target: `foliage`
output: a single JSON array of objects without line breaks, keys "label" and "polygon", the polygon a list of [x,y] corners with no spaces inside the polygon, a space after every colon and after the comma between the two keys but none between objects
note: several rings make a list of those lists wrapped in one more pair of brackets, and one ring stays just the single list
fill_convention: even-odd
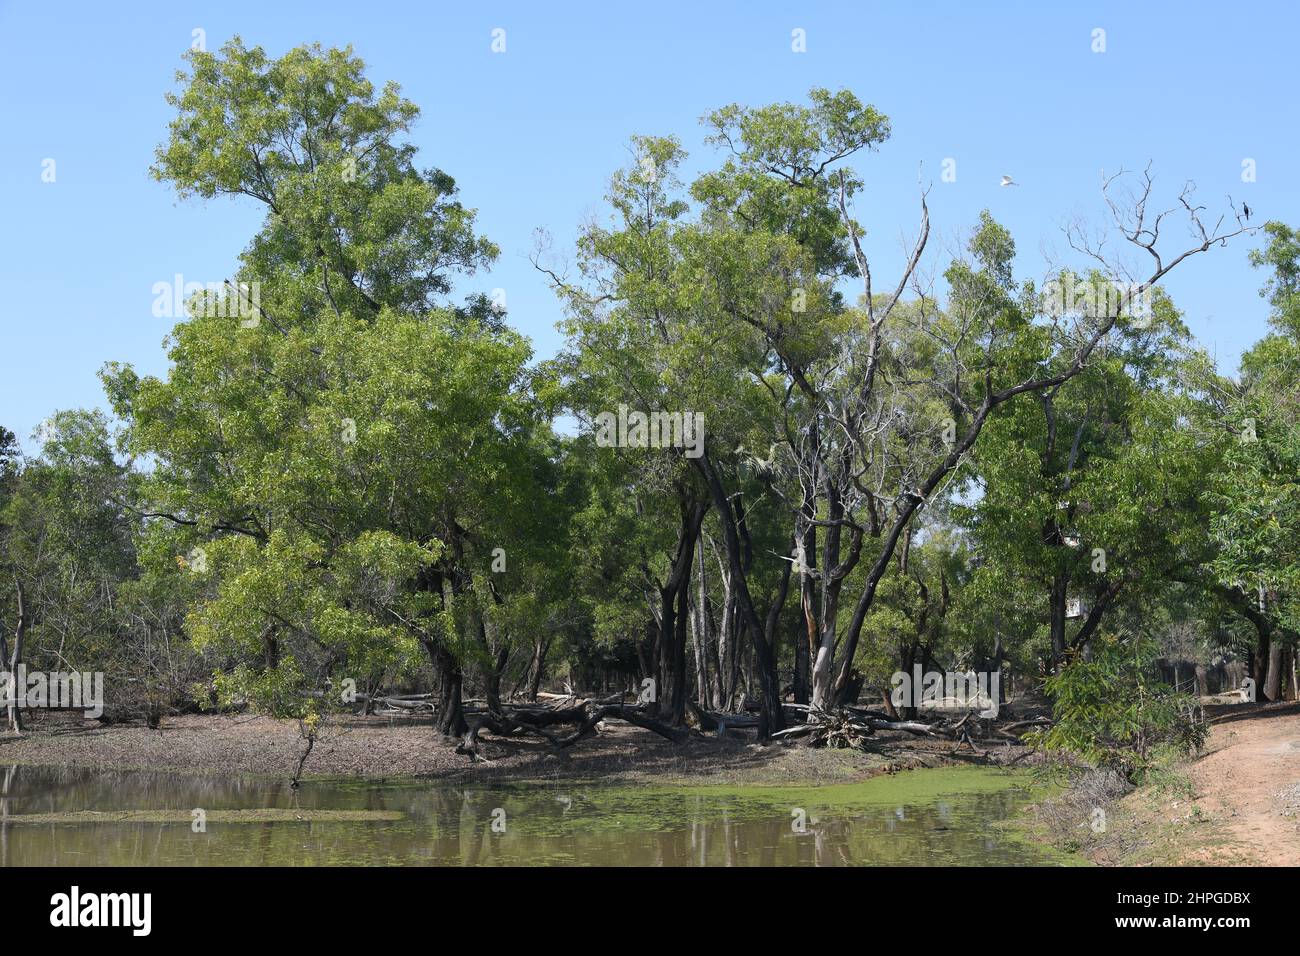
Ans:
[{"label": "foliage", "polygon": [[1164,743],[1188,756],[1202,749],[1209,727],[1197,701],[1154,679],[1152,665],[1158,653],[1149,641],[1107,638],[1094,642],[1091,655],[1073,660],[1058,673],[1047,677],[1046,689],[1053,701],[1053,723],[1048,730],[1035,731],[1030,742],[1050,753],[1073,755],[1097,766],[1117,768],[1131,776],[1148,768],[1154,750]]}]

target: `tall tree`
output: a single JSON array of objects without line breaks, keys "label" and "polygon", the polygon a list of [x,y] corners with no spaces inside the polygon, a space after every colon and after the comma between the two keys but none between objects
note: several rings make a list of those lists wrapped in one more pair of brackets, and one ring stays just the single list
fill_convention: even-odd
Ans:
[{"label": "tall tree", "polygon": [[[1203,356],[1191,349],[1186,330],[1168,298],[1158,293],[1143,328],[1110,335],[1084,370],[1069,382],[1039,392],[1036,401],[1018,403],[990,421],[972,463],[978,498],[962,510],[982,559],[979,576],[985,599],[995,604],[1012,602],[1027,589],[1037,593],[1055,664],[1087,645],[1119,600],[1152,600],[1172,572],[1188,572],[1207,556],[1200,545],[1205,514],[1199,503],[1202,476],[1215,465],[1219,442],[1206,442],[1195,413]],[[1101,302],[1106,293],[1106,279],[1065,274],[1054,285],[1086,290],[1079,302]]]},{"label": "tall tree", "polygon": [[358,677],[377,668],[402,666],[412,647],[423,647],[439,681],[439,729],[462,733],[463,658],[475,629],[474,575],[488,572],[492,542],[479,536],[497,517],[502,497],[527,502],[527,493],[504,493],[515,477],[535,474],[525,463],[539,419],[526,393],[527,345],[481,297],[458,309],[443,302],[453,276],[489,263],[496,248],[473,232],[473,213],[458,204],[450,176],[414,167],[414,148],[400,139],[419,112],[391,83],[377,94],[352,52],[299,46],[275,61],[235,39],[216,53],[192,51],[183,90],[169,99],[179,111],[153,171],[182,194],[249,196],[264,205],[267,218],[244,252],[227,294],[199,293],[172,335],[168,378],[140,378],[129,367],[110,365],[103,376],[115,409],[128,424],[131,449],[157,458],[137,513],[173,524],[183,566],[203,582],[203,597],[189,620],[196,641],[238,650],[246,666],[230,678],[237,693],[260,693],[280,703],[330,675]]},{"label": "tall tree", "polygon": [[1264,228],[1268,241],[1263,249],[1251,252],[1251,264],[1271,271],[1262,292],[1272,306],[1271,331],[1242,356],[1240,381],[1224,383],[1223,420],[1233,436],[1209,491],[1217,511],[1211,527],[1220,549],[1213,566],[1219,584],[1232,597],[1232,604],[1253,622],[1258,634],[1253,675],[1260,693],[1270,701],[1282,698],[1289,656],[1294,657],[1300,636],[1300,445],[1300,275],[1300,233],[1283,223],[1269,222]]}]

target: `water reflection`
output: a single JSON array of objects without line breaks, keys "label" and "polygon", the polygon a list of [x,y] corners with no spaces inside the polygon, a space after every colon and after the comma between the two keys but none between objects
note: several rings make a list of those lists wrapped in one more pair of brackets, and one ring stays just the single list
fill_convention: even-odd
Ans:
[{"label": "water reflection", "polygon": [[[770,789],[567,786],[457,786],[419,782],[305,782],[297,792],[281,781],[241,777],[10,766],[0,771],[0,862],[4,865],[558,865],[682,866],[1015,865],[1052,862],[1046,851],[1014,839],[991,824],[1010,816],[1028,797],[1020,786],[899,801],[888,794],[889,781],[834,789],[834,798],[819,804],[821,791],[802,791],[803,832],[794,832],[789,794]],[[194,833],[188,823],[19,823],[14,815],[92,810],[221,810],[273,808],[399,810],[400,821],[208,823],[206,832]]]}]

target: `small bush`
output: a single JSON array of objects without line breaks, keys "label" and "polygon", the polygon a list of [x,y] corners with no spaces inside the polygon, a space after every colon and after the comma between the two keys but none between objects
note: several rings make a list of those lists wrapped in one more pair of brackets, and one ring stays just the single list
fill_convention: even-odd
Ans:
[{"label": "small bush", "polygon": [[1051,754],[1070,755],[1098,767],[1117,770],[1131,780],[1146,773],[1156,762],[1158,752],[1171,751],[1185,756],[1202,749],[1209,729],[1199,703],[1189,695],[1178,693],[1158,679],[1153,664],[1158,653],[1149,641],[1102,639],[1097,642],[1089,659],[1077,658],[1046,680],[1045,688],[1053,703],[1053,726],[1028,736],[1029,743]]}]

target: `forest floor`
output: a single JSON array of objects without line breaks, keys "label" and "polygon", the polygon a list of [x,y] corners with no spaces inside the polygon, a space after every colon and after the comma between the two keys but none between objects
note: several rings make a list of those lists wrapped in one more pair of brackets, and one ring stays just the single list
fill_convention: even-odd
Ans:
[{"label": "forest floor", "polygon": [[[883,732],[874,737],[869,751],[814,749],[794,743],[755,744],[752,740],[700,736],[677,746],[645,730],[614,722],[602,733],[560,752],[536,737],[502,739],[483,734],[484,764],[455,753],[454,742],[439,736],[427,720],[350,717],[328,724],[306,762],[303,777],[391,778],[401,776],[515,781],[600,779],[621,782],[754,784],[769,783],[816,785],[850,782],[897,770],[972,763],[992,766],[1025,761],[1028,753],[1021,747],[998,747],[980,756],[949,741],[921,739],[909,734]],[[103,725],[75,714],[35,713],[23,734],[0,733],[0,764],[37,764],[99,768],[241,773],[290,777],[305,746],[296,722],[255,716],[184,715],[166,718],[156,731],[137,723]]]},{"label": "forest floor", "polygon": [[1106,806],[1107,825],[1103,834],[1090,834],[1086,823],[1090,810],[1078,803],[1074,810],[1082,853],[1102,865],[1171,865],[1300,866],[1300,704],[1288,703],[1207,707],[1213,726],[1203,755],[1156,774],[1151,782]]}]

